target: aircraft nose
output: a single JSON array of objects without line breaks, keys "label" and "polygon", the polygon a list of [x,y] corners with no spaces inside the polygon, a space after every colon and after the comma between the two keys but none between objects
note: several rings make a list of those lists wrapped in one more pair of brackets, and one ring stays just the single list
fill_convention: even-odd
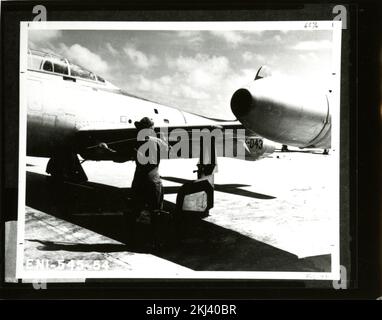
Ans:
[{"label": "aircraft nose", "polygon": [[231,99],[231,109],[234,115],[238,118],[244,116],[249,112],[252,105],[253,98],[249,90],[245,89],[246,88],[241,88],[236,91],[233,95]]}]

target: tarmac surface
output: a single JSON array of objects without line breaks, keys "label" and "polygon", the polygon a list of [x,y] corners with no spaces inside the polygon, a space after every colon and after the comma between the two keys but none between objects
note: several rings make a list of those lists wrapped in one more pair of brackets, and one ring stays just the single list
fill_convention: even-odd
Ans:
[{"label": "tarmac surface", "polygon": [[[24,268],[35,271],[50,267],[43,262],[59,261],[60,271],[77,270],[94,271],[105,270],[118,272],[124,276],[160,277],[165,275],[182,276],[200,271],[284,271],[331,272],[331,256],[336,238],[335,225],[338,214],[334,209],[338,197],[332,190],[332,179],[335,173],[332,156],[311,152],[276,152],[268,158],[254,162],[225,158],[218,158],[218,171],[215,175],[215,201],[209,217],[202,219],[190,219],[185,221],[181,239],[174,238],[169,245],[154,249],[148,246],[132,246],[126,238],[126,219],[124,214],[135,167],[133,162],[122,163],[86,161],[83,165],[90,181],[80,184],[66,182],[57,188],[44,172],[48,159],[27,157],[24,259]],[[178,188],[186,181],[194,179],[197,159],[181,160],[161,160],[160,170],[165,188],[165,207],[170,210],[174,205]],[[144,229],[141,235],[150,236],[150,231]]]}]

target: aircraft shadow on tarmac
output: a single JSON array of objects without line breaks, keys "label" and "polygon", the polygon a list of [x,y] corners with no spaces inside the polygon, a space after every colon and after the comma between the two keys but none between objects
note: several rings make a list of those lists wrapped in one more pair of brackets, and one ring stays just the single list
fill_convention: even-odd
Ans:
[{"label": "aircraft shadow on tarmac", "polygon": [[[243,235],[237,232],[200,219],[192,219],[188,218],[181,223],[181,237],[174,236],[171,240],[171,244],[150,252],[155,255],[191,269],[199,271],[293,271],[316,272],[330,272],[331,254],[300,259],[295,255]],[[101,184],[89,182],[81,184],[68,183],[52,184],[49,177],[37,173],[27,172],[26,187],[26,205],[123,243],[119,245],[91,244],[82,244],[42,241],[38,239],[29,239],[29,241],[36,241],[42,243],[41,250],[64,250],[82,252],[96,251],[101,252],[133,251],[138,252],[148,252],[144,244],[133,247],[126,239],[127,221],[123,213],[128,203],[129,188],[118,188]],[[165,210],[174,210],[175,204],[165,201]],[[178,187],[165,188],[165,193],[174,193]]]},{"label": "aircraft shadow on tarmac", "polygon": [[[249,191],[241,189],[238,188],[243,187],[249,187],[249,185],[239,184],[218,184],[214,183],[214,188],[216,191],[238,195],[255,198],[260,199],[275,199],[275,197],[267,195]],[[169,181],[183,184],[187,182],[191,182],[191,180],[188,180],[180,178],[164,176],[165,177],[160,177],[163,179]]]},{"label": "aircraft shadow on tarmac", "polygon": [[116,252],[122,252],[127,251],[131,249],[128,245],[122,244],[105,243],[95,244],[88,244],[68,242],[56,242],[43,240],[33,239],[25,239],[30,242],[35,242],[43,245],[37,248],[40,250],[49,251],[59,251],[61,250],[73,252],[109,252],[107,253]]},{"label": "aircraft shadow on tarmac", "polygon": [[307,149],[309,150],[304,149],[296,150],[292,150],[288,149],[287,151],[281,151],[281,149],[277,149],[279,150],[275,150],[275,153],[285,153],[283,154],[292,153],[299,153],[312,154],[319,155],[328,156],[328,154],[324,154],[322,150],[312,149]]}]

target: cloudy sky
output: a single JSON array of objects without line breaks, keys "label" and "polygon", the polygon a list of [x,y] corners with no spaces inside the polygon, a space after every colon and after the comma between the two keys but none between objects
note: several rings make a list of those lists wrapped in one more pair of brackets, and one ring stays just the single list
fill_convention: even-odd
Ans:
[{"label": "cloudy sky", "polygon": [[62,55],[100,75],[117,86],[133,94],[206,116],[234,119],[230,109],[230,98],[235,90],[253,80],[258,68],[263,65],[270,67],[273,73],[303,78],[312,83],[325,85],[328,81],[331,69],[332,31],[217,31],[117,31],[35,30],[29,32],[29,47]]}]

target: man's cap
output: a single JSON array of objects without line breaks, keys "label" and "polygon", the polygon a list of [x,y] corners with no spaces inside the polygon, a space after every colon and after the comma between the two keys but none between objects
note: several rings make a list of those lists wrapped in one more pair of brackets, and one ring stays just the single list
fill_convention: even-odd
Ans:
[{"label": "man's cap", "polygon": [[148,117],[144,117],[139,121],[135,121],[134,124],[137,129],[141,129],[150,128],[154,126],[154,122],[149,118]]}]

